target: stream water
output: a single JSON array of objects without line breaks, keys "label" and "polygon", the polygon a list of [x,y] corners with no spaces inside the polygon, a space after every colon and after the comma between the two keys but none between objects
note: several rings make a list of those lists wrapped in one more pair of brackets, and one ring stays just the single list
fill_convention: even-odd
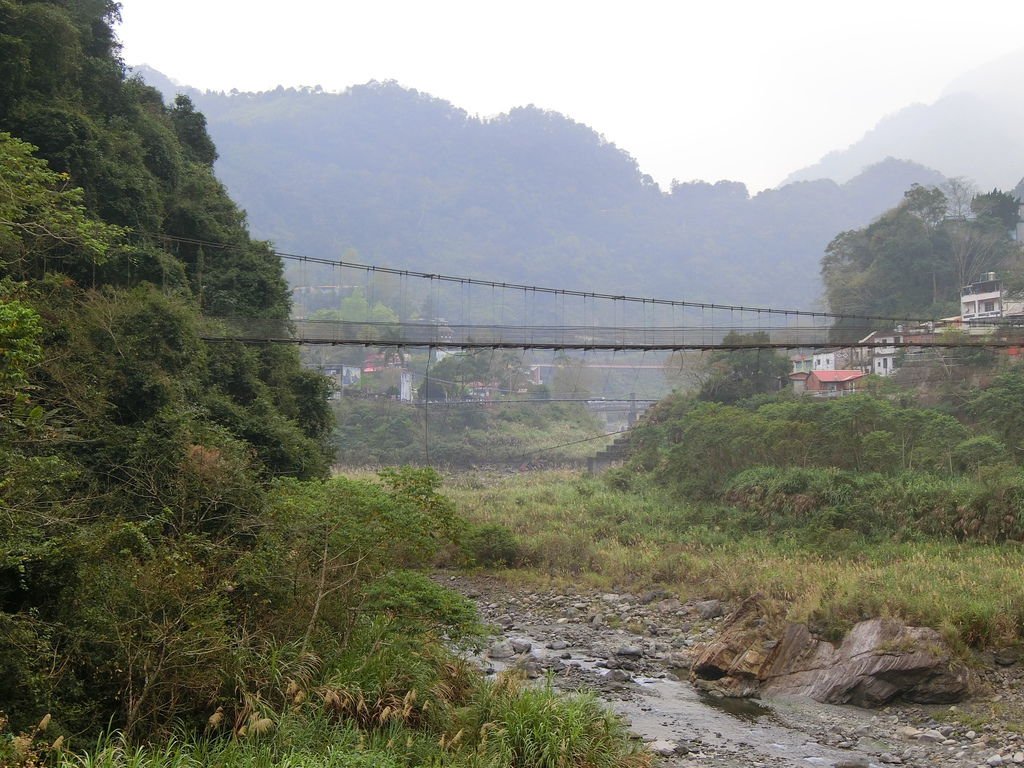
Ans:
[{"label": "stream water", "polygon": [[[837,709],[804,701],[761,701],[717,697],[698,691],[694,686],[671,675],[664,677],[635,676],[628,682],[611,682],[600,658],[590,654],[586,648],[574,647],[552,651],[527,634],[517,633],[516,638],[532,643],[532,657],[542,666],[569,654],[571,658],[562,662],[574,672],[563,680],[557,675],[552,678],[555,686],[574,689],[593,687],[606,702],[629,722],[634,733],[646,741],[664,741],[679,745],[679,754],[666,757],[666,764],[678,766],[720,766],[724,768],[794,766],[836,766],[884,768],[871,753],[855,749],[840,749],[821,743],[808,733],[816,725],[822,728],[827,714]],[[480,660],[497,673],[510,667],[512,660]],[[846,715],[867,723],[872,716],[867,712],[850,709]]]}]

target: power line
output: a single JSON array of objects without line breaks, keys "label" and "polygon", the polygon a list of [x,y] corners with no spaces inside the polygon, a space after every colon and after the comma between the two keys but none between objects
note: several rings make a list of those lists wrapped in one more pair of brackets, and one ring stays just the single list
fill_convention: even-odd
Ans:
[{"label": "power line", "polygon": [[519,458],[526,458],[533,455],[561,448],[602,439],[613,436],[622,434],[622,432],[614,431],[599,435],[558,444],[537,449],[521,454]]}]

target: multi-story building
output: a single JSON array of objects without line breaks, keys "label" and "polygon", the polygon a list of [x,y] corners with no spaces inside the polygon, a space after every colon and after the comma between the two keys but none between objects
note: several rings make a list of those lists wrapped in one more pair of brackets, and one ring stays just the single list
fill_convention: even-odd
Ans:
[{"label": "multi-story building", "polygon": [[961,290],[961,314],[962,322],[966,325],[989,322],[1003,318],[1003,291],[1002,282],[993,271],[984,274],[980,280],[965,286]]}]

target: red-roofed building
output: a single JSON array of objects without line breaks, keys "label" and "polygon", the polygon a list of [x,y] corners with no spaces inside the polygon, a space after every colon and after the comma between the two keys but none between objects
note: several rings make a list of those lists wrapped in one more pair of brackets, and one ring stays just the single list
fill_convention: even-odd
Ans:
[{"label": "red-roofed building", "polygon": [[808,378],[811,374],[806,371],[796,371],[789,374],[788,378],[791,383],[794,394],[803,394],[806,390],[806,383]]},{"label": "red-roofed building", "polygon": [[806,392],[827,395],[836,395],[850,393],[857,390],[859,381],[866,375],[861,370],[818,370],[810,373],[806,380],[805,387]]}]

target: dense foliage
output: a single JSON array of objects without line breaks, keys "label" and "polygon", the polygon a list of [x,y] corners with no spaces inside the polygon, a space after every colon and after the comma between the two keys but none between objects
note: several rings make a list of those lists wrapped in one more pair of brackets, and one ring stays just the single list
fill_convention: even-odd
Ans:
[{"label": "dense foliage", "polygon": [[[702,400],[723,403],[734,403],[759,394],[774,393],[782,389],[786,381],[785,377],[789,370],[788,361],[781,355],[770,349],[754,349],[750,350],[721,350],[712,352],[700,373],[700,383],[698,398]],[[745,334],[730,332],[722,339],[725,344],[745,343],[752,344],[770,342],[768,332],[761,332]]]},{"label": "dense foliage", "polygon": [[[206,346],[201,310],[253,316],[287,317],[288,299],[280,266],[266,245],[250,241],[242,215],[212,175],[210,141],[200,117],[184,99],[168,110],[155,90],[124,78],[109,25],[118,10],[113,3],[0,2],[7,73],[0,97],[0,509],[0,706],[16,727],[54,710],[63,729],[98,728],[112,723],[133,730],[207,706],[215,692],[231,692],[244,655],[275,638],[236,589],[247,554],[268,536],[268,484],[277,476],[319,478],[326,470],[327,392],[320,379],[301,370],[294,352]],[[167,236],[200,238],[219,245],[206,261],[196,247],[167,245]]]},{"label": "dense foliage", "polygon": [[[746,524],[753,529],[845,529],[872,536],[909,535],[948,536],[989,541],[1024,538],[1024,473],[1020,468],[1017,423],[1023,413],[1019,393],[1024,384],[1024,372],[1015,367],[995,377],[988,387],[962,395],[940,408],[921,407],[906,395],[901,402],[867,393],[828,400],[782,396],[727,405],[675,395],[657,406],[636,431],[632,472],[639,471],[681,498],[725,500],[741,511],[756,513]],[[630,471],[618,477],[628,484]]]}]

